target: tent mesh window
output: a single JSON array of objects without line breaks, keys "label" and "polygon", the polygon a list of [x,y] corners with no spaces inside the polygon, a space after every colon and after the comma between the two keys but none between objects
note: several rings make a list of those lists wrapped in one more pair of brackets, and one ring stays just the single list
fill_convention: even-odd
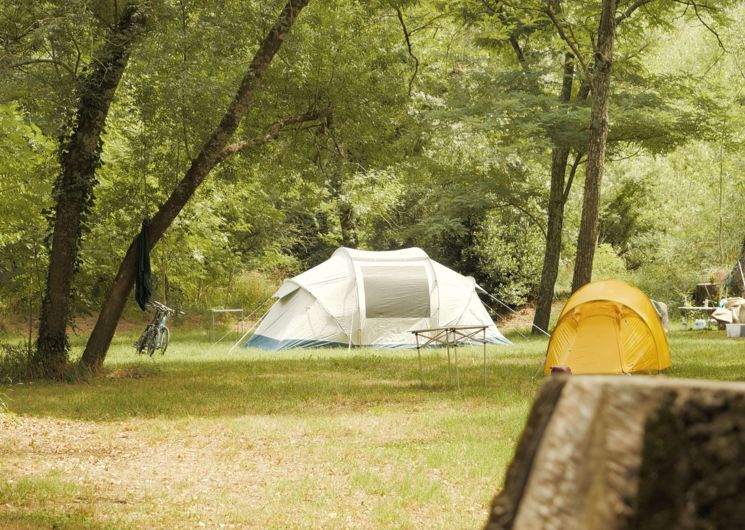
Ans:
[{"label": "tent mesh window", "polygon": [[420,265],[414,266],[365,266],[361,267],[365,297],[366,318],[421,318],[431,316],[430,305],[429,283],[425,267]]}]

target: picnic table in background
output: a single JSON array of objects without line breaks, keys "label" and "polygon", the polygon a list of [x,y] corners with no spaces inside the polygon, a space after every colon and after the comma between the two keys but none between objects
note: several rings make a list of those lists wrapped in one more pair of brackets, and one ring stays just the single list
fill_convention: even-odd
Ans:
[{"label": "picnic table in background", "polygon": [[712,313],[717,309],[717,306],[679,306],[678,308],[681,312],[682,326],[683,324],[684,329],[688,329],[688,323],[689,319],[693,319],[695,321],[697,315],[702,315],[706,322],[705,329],[709,328]]}]

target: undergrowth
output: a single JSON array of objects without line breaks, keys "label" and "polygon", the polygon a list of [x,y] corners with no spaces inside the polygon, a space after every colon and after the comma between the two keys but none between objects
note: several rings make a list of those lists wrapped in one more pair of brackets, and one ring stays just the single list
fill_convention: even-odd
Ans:
[{"label": "undergrowth", "polygon": [[[12,344],[0,342],[0,384],[14,384],[33,380],[44,379],[39,368],[32,363],[28,348],[25,344]],[[77,363],[68,361],[68,362],[63,372],[57,380],[70,383],[83,382],[89,380],[93,375],[85,369],[80,367]]]},{"label": "undergrowth", "polygon": [[[27,380],[32,378],[32,371],[27,347],[23,345],[14,345],[6,343],[0,343],[0,382],[11,384]],[[2,405],[2,401],[0,401],[0,406]]]}]

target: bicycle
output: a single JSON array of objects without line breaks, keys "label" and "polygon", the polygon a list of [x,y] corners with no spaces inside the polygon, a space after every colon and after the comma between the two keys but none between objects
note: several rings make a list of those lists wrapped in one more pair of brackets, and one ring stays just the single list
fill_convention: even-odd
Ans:
[{"label": "bicycle", "polygon": [[160,350],[161,355],[164,355],[168,346],[170,338],[170,331],[166,324],[169,318],[174,317],[177,311],[166,306],[156,301],[153,301],[148,304],[156,309],[155,315],[134,345],[138,354],[142,354],[146,353],[152,357],[156,350]]}]

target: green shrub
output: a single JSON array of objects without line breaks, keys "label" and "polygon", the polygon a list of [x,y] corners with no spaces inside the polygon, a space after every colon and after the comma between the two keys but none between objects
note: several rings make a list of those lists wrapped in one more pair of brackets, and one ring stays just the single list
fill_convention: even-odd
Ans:
[{"label": "green shrub", "polygon": [[12,383],[25,380],[30,379],[32,375],[32,371],[30,366],[28,350],[25,345],[13,345],[5,343],[0,343],[0,383]]}]

